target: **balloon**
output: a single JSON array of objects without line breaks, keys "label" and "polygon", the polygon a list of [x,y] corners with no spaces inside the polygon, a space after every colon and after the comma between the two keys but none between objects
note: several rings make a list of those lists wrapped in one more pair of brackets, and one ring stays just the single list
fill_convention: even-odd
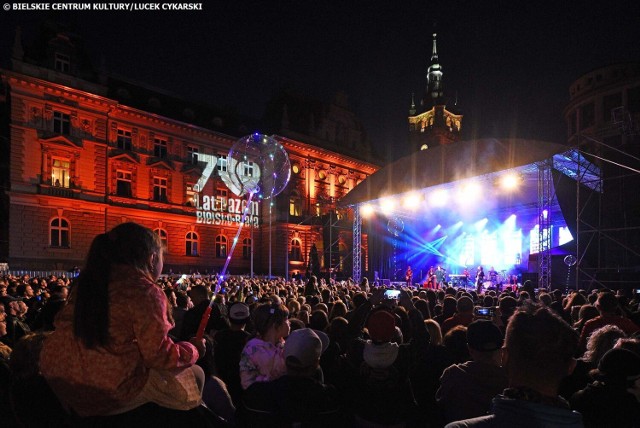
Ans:
[{"label": "balloon", "polygon": [[291,168],[289,158],[283,146],[271,137],[255,133],[241,138],[231,147],[227,159],[227,171],[220,176],[232,193],[241,196],[251,192],[261,199],[269,199],[280,193],[288,184],[291,173]]},{"label": "balloon", "polygon": [[404,223],[400,218],[394,217],[388,221],[387,228],[390,233],[396,237],[400,235],[404,229]]}]

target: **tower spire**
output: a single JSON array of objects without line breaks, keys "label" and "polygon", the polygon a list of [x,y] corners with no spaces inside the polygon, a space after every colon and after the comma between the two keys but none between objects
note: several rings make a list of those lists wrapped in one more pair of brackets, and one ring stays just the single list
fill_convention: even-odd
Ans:
[{"label": "tower spire", "polygon": [[409,109],[409,114],[412,116],[416,114],[415,96],[415,93],[412,93],[411,104],[410,111]]},{"label": "tower spire", "polygon": [[431,60],[432,64],[437,63],[438,61],[438,56],[437,52],[436,39],[437,33],[434,32],[433,35],[433,43]]},{"label": "tower spire", "polygon": [[426,95],[426,102],[433,105],[439,105],[444,104],[443,95],[442,74],[442,68],[439,63],[436,44],[436,37],[437,35],[434,31],[433,36],[433,46],[432,50],[431,63],[428,69]]}]

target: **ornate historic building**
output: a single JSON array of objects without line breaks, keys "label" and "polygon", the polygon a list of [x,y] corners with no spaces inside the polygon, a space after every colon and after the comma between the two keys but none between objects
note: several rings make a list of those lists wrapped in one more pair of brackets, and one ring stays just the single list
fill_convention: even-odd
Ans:
[{"label": "ornate historic building", "polygon": [[447,109],[447,102],[444,95],[443,70],[439,62],[436,44],[436,35],[434,32],[431,61],[427,75],[427,83],[425,93],[420,103],[421,111],[416,110],[415,99],[412,99],[409,115],[409,143],[411,152],[427,149],[432,146],[452,143],[459,140],[463,116]]},{"label": "ornate historic building", "polygon": [[[0,103],[3,114],[0,123],[2,154],[1,226],[4,243],[0,257],[13,268],[52,270],[80,266],[94,236],[124,221],[135,221],[156,231],[166,244],[165,271],[220,271],[229,254],[247,201],[231,193],[220,177],[226,171],[228,150],[239,137],[256,131],[266,132],[256,121],[200,104],[186,102],[179,97],[141,84],[94,69],[81,49],[82,43],[74,36],[49,25],[39,39],[44,45],[23,48],[18,32],[9,69],[1,70]],[[323,136],[340,143],[331,148],[317,144],[327,140],[303,136],[273,135],[289,154],[292,170],[289,186],[271,203],[254,201],[231,258],[230,273],[286,274],[305,273],[314,243],[321,255],[319,269],[349,275],[350,238],[348,213],[336,212],[335,201],[379,168],[364,156],[357,156],[367,142],[357,119],[339,123],[326,120],[331,114],[316,119]],[[347,136],[354,143],[351,156],[334,150]],[[213,173],[199,193],[194,186],[213,162]],[[349,116],[343,105],[341,114]]]}]

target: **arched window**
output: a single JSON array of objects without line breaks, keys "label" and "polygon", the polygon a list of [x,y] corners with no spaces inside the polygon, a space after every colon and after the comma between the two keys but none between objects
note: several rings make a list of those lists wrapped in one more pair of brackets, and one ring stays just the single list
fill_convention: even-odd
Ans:
[{"label": "arched window", "polygon": [[153,231],[160,237],[160,239],[162,242],[163,248],[166,250],[168,247],[168,236],[166,230],[159,228],[158,228]]},{"label": "arched window", "polygon": [[252,240],[249,238],[244,238],[242,243],[243,245],[242,250],[243,248],[242,255],[243,259],[250,259],[251,253],[251,248]]},{"label": "arched window", "polygon": [[301,243],[299,239],[293,239],[291,242],[290,260],[295,261],[303,261],[302,256]]},{"label": "arched window", "polygon": [[292,216],[301,216],[302,214],[302,200],[300,196],[297,192],[292,192],[290,196],[289,205],[289,214]]},{"label": "arched window", "polygon": [[186,256],[199,256],[199,238],[197,233],[191,231],[186,234]]},{"label": "arched window", "polygon": [[227,256],[227,239],[226,237],[222,235],[218,235],[215,240],[215,249],[216,257],[219,258],[226,258]]},{"label": "arched window", "polygon": [[60,217],[56,217],[51,220],[50,225],[49,231],[50,239],[50,247],[66,248],[70,247],[70,227],[69,222],[65,219]]}]

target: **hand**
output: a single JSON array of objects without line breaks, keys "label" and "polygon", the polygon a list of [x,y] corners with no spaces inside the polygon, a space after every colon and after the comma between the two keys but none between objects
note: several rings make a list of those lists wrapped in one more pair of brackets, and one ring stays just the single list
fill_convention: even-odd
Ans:
[{"label": "hand", "polygon": [[205,340],[204,338],[200,339],[195,338],[197,337],[193,337],[188,341],[195,346],[198,351],[199,355],[198,359],[202,358],[204,355],[206,351],[206,347]]}]

